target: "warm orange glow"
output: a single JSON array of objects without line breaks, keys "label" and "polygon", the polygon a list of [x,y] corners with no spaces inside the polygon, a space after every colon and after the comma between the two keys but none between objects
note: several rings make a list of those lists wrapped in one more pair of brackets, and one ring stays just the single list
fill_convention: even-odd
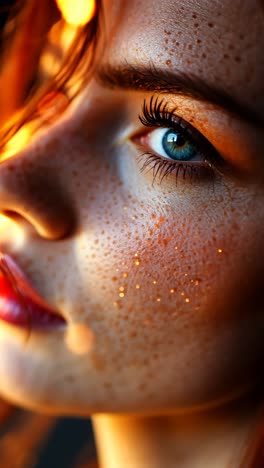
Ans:
[{"label": "warm orange glow", "polygon": [[37,109],[39,117],[41,118],[43,123],[50,124],[58,118],[67,108],[69,104],[69,100],[65,94],[55,91],[51,91],[42,98],[39,103]]},{"label": "warm orange glow", "polygon": [[76,26],[83,26],[91,20],[95,13],[96,8],[96,4],[95,0],[56,0],[58,7],[60,10],[65,21],[69,24]]},{"label": "warm orange glow", "polygon": [[8,142],[4,148],[3,152],[1,152],[1,162],[6,159],[7,159],[16,154],[26,146],[29,142],[34,132],[33,125],[33,123],[26,125],[19,130]]}]

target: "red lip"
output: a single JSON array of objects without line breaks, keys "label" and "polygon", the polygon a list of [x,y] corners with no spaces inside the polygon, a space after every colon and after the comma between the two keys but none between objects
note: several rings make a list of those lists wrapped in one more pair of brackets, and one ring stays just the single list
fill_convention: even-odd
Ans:
[{"label": "red lip", "polygon": [[0,252],[0,319],[11,324],[26,328],[46,329],[66,325],[65,319],[50,307],[33,288],[24,274],[16,264],[11,257]]}]

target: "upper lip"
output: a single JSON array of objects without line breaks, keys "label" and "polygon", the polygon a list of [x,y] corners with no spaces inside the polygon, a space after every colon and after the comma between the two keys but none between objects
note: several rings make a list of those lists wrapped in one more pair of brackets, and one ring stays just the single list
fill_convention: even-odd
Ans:
[{"label": "upper lip", "polygon": [[[42,315],[42,320],[44,315],[44,314],[49,315],[54,322],[58,322],[66,324],[66,320],[58,310],[53,308],[46,302],[32,285],[31,282],[11,256],[0,251],[0,270],[4,276],[10,283],[13,289],[17,294],[24,306],[29,309],[29,314],[33,314],[30,318],[30,323],[34,328],[34,324],[37,328],[39,323]],[[34,316],[35,309],[39,313],[38,320]],[[49,322],[42,321],[42,327]]]}]

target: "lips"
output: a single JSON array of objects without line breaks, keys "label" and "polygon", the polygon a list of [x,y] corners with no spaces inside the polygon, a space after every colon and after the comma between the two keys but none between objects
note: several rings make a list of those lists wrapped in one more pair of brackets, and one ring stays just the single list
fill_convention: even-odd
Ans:
[{"label": "lips", "polygon": [[56,311],[52,309],[34,289],[24,274],[9,255],[4,254],[0,252],[0,320],[4,321],[17,326],[28,328],[44,329],[58,327],[66,325],[65,319]]}]

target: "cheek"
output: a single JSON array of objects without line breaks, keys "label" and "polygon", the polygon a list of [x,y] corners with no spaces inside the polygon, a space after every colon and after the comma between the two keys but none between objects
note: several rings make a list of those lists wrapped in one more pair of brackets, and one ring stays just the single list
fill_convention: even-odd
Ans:
[{"label": "cheek", "polygon": [[[109,201],[94,208],[94,227],[83,231],[82,240],[76,249],[79,265],[82,265],[82,280],[86,292],[84,302],[90,306],[87,320],[99,330],[102,338],[96,358],[101,357],[107,366],[120,373],[125,367],[127,382],[136,371],[137,381],[137,390],[141,396],[143,391],[145,406],[149,397],[151,404],[182,406],[197,405],[227,397],[247,387],[257,374],[260,356],[262,352],[263,324],[260,303],[252,310],[250,301],[259,285],[255,280],[261,237],[257,231],[254,214],[245,216],[251,210],[249,206],[238,206],[230,201],[211,200],[206,208],[190,203],[185,204],[169,203],[164,196],[161,203],[141,202],[130,195],[122,197],[118,194]],[[106,193],[114,193],[113,188]]]}]

